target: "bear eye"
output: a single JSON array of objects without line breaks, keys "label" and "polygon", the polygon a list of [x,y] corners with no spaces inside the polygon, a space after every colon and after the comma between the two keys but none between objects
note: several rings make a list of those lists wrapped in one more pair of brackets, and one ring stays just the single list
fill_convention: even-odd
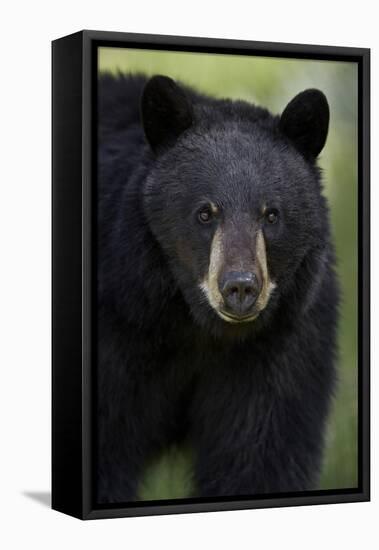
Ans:
[{"label": "bear eye", "polygon": [[269,209],[265,214],[266,219],[268,223],[273,224],[275,224],[278,220],[278,211],[275,209]]},{"label": "bear eye", "polygon": [[206,207],[202,207],[198,212],[198,219],[201,223],[205,224],[210,222],[211,221],[213,217],[213,213],[210,207],[208,206],[204,206]]}]

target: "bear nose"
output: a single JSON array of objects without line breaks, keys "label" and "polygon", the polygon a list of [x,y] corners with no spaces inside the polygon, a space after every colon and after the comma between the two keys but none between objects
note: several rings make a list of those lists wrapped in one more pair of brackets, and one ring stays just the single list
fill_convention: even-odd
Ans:
[{"label": "bear nose", "polygon": [[257,300],[260,290],[257,276],[251,272],[242,272],[232,271],[224,274],[219,284],[219,288],[224,300],[225,305],[228,311],[234,315],[241,317],[247,314]]}]

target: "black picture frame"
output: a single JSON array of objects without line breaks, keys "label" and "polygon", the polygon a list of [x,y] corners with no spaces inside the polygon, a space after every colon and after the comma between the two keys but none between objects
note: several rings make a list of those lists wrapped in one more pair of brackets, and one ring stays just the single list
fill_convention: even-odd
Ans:
[{"label": "black picture frame", "polygon": [[[256,42],[232,40],[136,34],[85,30],[56,40],[52,44],[52,151],[53,209],[52,372],[52,507],[56,510],[84,519],[228,510],[366,501],[370,499],[370,178],[370,50],[359,48]],[[96,309],[96,291],[93,275],[96,235],[94,212],[96,169],[96,110],[97,50],[98,46],[113,46],[134,48],[265,56],[307,59],[350,61],[358,63],[359,94],[358,153],[359,186],[358,209],[359,268],[358,283],[359,290],[358,311],[359,349],[358,382],[359,390],[358,435],[359,487],[355,489],[313,491],[296,495],[269,495],[265,498],[181,499],[168,501],[138,502],[126,506],[110,505],[99,507],[93,501],[93,474],[94,468],[92,446],[95,430],[93,415],[93,370],[94,348],[91,336]]]}]

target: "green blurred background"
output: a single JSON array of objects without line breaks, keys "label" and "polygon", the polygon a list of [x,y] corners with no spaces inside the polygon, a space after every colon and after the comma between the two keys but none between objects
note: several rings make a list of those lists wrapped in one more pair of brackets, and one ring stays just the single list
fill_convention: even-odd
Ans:
[{"label": "green blurred background", "polygon": [[[262,57],[233,56],[170,52],[116,48],[99,48],[99,72],[161,74],[169,76],[219,98],[226,97],[245,100],[267,107],[274,113],[280,113],[292,97],[302,90],[312,87],[321,89],[327,95],[331,112],[330,130],[326,146],[320,155],[319,162],[324,174],[324,190],[331,208],[331,218],[337,253],[338,273],[342,291],[342,299],[338,340],[339,346],[338,376],[339,382],[328,427],[326,449],[320,485],[321,489],[351,488],[357,486],[357,184],[357,64],[348,62],[320,61]],[[191,493],[191,468],[193,463],[190,450],[171,448],[153,464],[149,465],[140,488],[140,498],[148,500],[188,497]]]}]

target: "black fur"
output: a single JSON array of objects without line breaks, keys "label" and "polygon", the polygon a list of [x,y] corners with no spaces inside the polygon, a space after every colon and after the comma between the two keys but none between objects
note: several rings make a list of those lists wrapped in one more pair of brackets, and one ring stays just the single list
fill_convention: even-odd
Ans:
[{"label": "black fur", "polygon": [[[105,76],[99,79],[98,299],[99,303],[98,332],[98,502],[127,502],[137,498],[138,485],[147,463],[174,442],[189,441],[195,456],[194,496],[245,495],[301,491],[316,488],[321,463],[324,431],[335,377],[334,362],[338,295],[326,202],[321,193],[320,173],[314,162],[326,139],[327,129],[324,95],[316,91],[301,93],[284,112],[282,119],[243,101],[217,100],[202,95],[163,77],[156,77],[147,85],[144,76]],[[197,284],[208,268],[210,245],[215,226],[201,227],[195,214],[205,199],[215,201],[224,212],[225,220],[243,235],[248,224],[264,228],[269,270],[277,285],[265,310],[254,322],[234,326],[221,319],[208,303]],[[279,222],[273,226],[264,225],[258,206],[265,203],[280,211]]]}]

